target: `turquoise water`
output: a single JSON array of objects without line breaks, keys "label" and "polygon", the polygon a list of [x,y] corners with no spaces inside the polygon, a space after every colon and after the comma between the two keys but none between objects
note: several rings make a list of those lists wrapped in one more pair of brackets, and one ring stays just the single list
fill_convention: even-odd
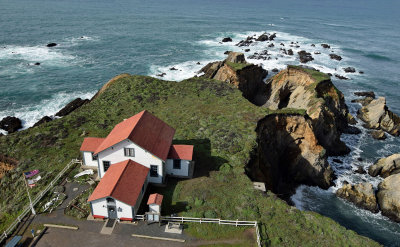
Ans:
[{"label": "turquoise water", "polygon": [[[228,50],[243,50],[233,44],[250,35],[271,32],[277,32],[275,48],[267,48],[275,59],[267,61],[251,60],[256,63],[261,63],[267,70],[284,68],[286,64],[299,64],[294,57],[279,55],[281,41],[287,49],[292,41],[300,43],[301,48],[292,50],[321,51],[321,55],[312,55],[316,59],[310,64],[323,71],[345,75],[341,68],[351,66],[366,73],[346,74],[352,79],[347,81],[332,80],[345,93],[351,111],[355,113],[359,106],[349,103],[355,90],[373,90],[380,96],[386,96],[389,108],[400,115],[400,14],[400,1],[343,1],[312,0],[306,1],[247,1],[173,0],[155,1],[151,0],[91,1],[63,0],[41,1],[37,0],[25,1],[0,0],[0,118],[9,115],[15,115],[23,119],[25,128],[30,126],[44,115],[52,115],[65,104],[76,97],[89,98],[107,81],[114,76],[123,73],[154,75],[165,72],[165,79],[178,81],[192,76],[207,62],[224,58],[223,51]],[[389,246],[400,246],[400,226],[384,218],[356,208],[336,198],[333,194],[336,188],[326,191],[308,187],[301,187],[293,198],[298,207],[305,210],[313,210],[333,218],[347,227]],[[339,166],[331,162],[339,176],[337,186],[344,180],[355,182],[364,180],[371,181],[376,185],[379,181],[353,173],[351,169],[356,165],[370,166],[377,158],[399,151],[399,138],[390,138],[383,142],[373,141],[364,129],[362,136],[343,136],[353,151],[349,156],[343,157],[344,165]],[[266,49],[266,44],[258,43],[246,55]],[[329,59],[328,54],[332,51],[344,58],[340,62]],[[220,44],[220,39],[230,35],[235,42]],[[320,48],[319,43],[329,43],[332,49]],[[48,42],[56,42],[58,46],[51,48],[45,47]],[[358,162],[356,157],[362,157],[364,161]],[[169,71],[174,66],[178,71]]]}]

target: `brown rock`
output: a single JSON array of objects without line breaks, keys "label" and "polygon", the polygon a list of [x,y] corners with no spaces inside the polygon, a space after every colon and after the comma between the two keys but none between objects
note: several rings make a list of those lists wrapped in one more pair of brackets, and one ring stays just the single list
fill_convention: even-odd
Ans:
[{"label": "brown rock", "polygon": [[373,99],[375,99],[375,93],[372,91],[362,91],[360,92],[355,92],[354,95],[364,97],[369,97]]},{"label": "brown rock", "polygon": [[394,174],[400,173],[400,153],[396,154],[394,154],[390,156],[383,158],[379,159],[375,164],[369,167],[368,171],[369,175],[373,176],[374,177],[378,176],[378,175],[384,178]]},{"label": "brown rock", "polygon": [[400,174],[396,174],[390,176],[386,178],[379,184],[377,196],[379,205],[382,213],[382,215],[386,216],[393,220],[393,221],[400,222]]},{"label": "brown rock", "polygon": [[362,183],[354,185],[348,184],[344,184],[341,188],[337,190],[336,194],[337,196],[342,198],[353,203],[359,207],[366,209],[374,213],[376,213],[379,211],[375,194],[372,184],[368,183]]},{"label": "brown rock", "polygon": [[370,132],[372,137],[377,140],[385,140],[387,138],[385,132],[382,130],[374,130]]},{"label": "brown rock", "polygon": [[58,112],[55,115],[60,117],[65,116],[69,114],[73,111],[85,104],[89,102],[89,101],[90,100],[86,99],[77,98],[69,103]]}]

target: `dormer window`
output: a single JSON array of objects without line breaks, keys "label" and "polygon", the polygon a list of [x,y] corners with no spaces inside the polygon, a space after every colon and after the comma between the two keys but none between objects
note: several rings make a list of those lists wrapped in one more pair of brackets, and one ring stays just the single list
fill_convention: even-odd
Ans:
[{"label": "dormer window", "polygon": [[124,148],[124,155],[127,157],[135,157],[135,149],[133,148]]}]

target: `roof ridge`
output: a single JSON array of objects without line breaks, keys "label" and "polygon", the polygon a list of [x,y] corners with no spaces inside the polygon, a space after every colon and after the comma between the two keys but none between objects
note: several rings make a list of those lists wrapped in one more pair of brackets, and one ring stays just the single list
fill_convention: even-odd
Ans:
[{"label": "roof ridge", "polygon": [[117,181],[113,187],[112,192],[111,190],[110,195],[111,197],[113,193],[121,179],[122,175],[125,171],[127,169],[128,165],[131,160],[130,159],[126,160],[128,161],[125,166],[125,167],[120,174],[120,175]]}]

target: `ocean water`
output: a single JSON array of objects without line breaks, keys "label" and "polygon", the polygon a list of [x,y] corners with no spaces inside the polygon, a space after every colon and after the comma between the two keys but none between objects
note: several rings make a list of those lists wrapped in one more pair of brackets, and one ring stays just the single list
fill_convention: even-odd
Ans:
[{"label": "ocean water", "polygon": [[[271,72],[273,68],[283,69],[288,64],[299,64],[297,57],[282,54],[279,48],[292,48],[295,53],[303,49],[311,53],[315,60],[307,64],[328,73],[342,74],[351,79],[344,81],[332,78],[339,89],[344,92],[350,110],[354,114],[360,106],[349,102],[354,98],[353,92],[360,90],[374,90],[377,95],[386,97],[389,108],[400,115],[400,1],[393,0],[377,1],[364,0],[344,1],[313,0],[303,1],[288,0],[254,1],[221,0],[217,1],[175,0],[154,1],[122,0],[118,1],[108,0],[87,1],[67,0],[0,0],[0,118],[11,115],[21,118],[26,128],[31,126],[44,115],[53,115],[63,106],[76,97],[90,98],[103,84],[116,75],[123,73],[150,75],[165,73],[164,79],[177,81],[194,76],[207,62],[224,59],[226,50],[242,51],[246,48],[250,49],[246,56],[267,49],[272,60],[248,60],[260,64]],[[326,191],[313,187],[301,186],[292,198],[298,208],[315,211],[332,218],[348,228],[388,246],[400,246],[400,224],[391,222],[380,214],[373,214],[358,208],[335,197],[334,193],[344,180],[351,182],[371,181],[376,187],[380,180],[364,175],[355,174],[352,170],[358,165],[368,167],[378,158],[400,151],[400,138],[390,137],[384,141],[374,141],[360,124],[363,134],[356,136],[342,136],[353,151],[347,156],[339,158],[345,163],[339,164],[329,160],[338,175],[336,186]],[[235,44],[248,36],[259,35],[265,32],[276,33],[275,47],[269,48],[266,42],[257,43],[249,47],[239,48]],[[342,67],[352,66],[365,73],[345,74]],[[331,60],[328,54],[333,52],[343,57],[341,61]],[[222,37],[232,36],[233,42],[220,44]],[[331,49],[321,48],[320,43],[330,43]],[[56,47],[49,48],[45,45],[51,42],[58,43]],[[299,48],[290,47],[291,42],[297,42]],[[358,157],[364,158],[362,162],[358,161]],[[171,71],[172,66],[178,70]]]}]

